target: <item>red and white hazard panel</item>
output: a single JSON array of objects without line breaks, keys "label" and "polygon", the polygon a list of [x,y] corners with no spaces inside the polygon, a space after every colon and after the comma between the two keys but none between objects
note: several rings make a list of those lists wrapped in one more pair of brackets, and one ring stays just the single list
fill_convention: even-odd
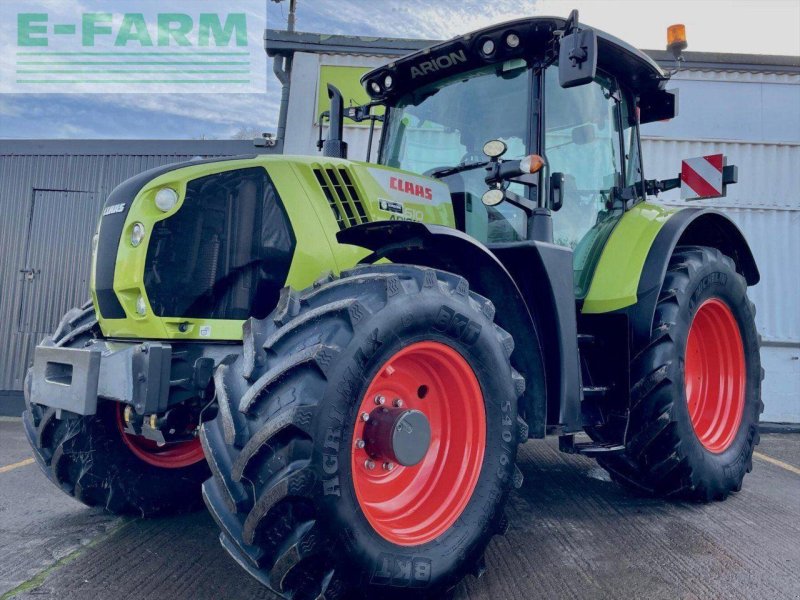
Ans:
[{"label": "red and white hazard panel", "polygon": [[683,160],[681,174],[681,199],[704,198],[713,198],[725,196],[723,173],[725,166],[724,154],[716,154],[707,156]]}]

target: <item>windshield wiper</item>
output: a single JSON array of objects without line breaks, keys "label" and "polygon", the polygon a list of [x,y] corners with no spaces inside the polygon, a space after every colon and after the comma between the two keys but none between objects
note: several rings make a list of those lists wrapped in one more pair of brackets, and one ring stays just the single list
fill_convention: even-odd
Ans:
[{"label": "windshield wiper", "polygon": [[435,169],[426,173],[427,176],[437,178],[445,177],[465,171],[475,169],[481,167],[485,167],[489,162],[478,162],[476,163],[469,163],[460,165],[453,167],[446,167]]}]

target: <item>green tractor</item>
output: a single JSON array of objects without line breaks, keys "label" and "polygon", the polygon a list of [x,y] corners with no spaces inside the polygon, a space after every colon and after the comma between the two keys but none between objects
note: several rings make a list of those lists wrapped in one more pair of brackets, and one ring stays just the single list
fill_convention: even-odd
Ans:
[{"label": "green tractor", "polygon": [[[25,426],[39,464],[52,481],[82,503],[146,516],[190,509],[204,500],[221,529],[221,544],[250,574],[284,598],[445,597],[466,574],[482,574],[487,543],[509,525],[503,513],[510,491],[522,484],[516,449],[528,440],[558,435],[562,451],[592,456],[622,485],[639,493],[707,502],[739,490],[757,444],[762,374],[754,313],[746,288],[759,282],[758,269],[743,235],[725,215],[702,206],[673,210],[647,201],[647,196],[690,183],[687,176],[661,181],[644,178],[639,125],[676,116],[676,97],[664,88],[669,76],[645,54],[606,34],[580,25],[575,12],[568,18],[528,18],[490,27],[420,51],[369,73],[362,79],[373,103],[349,108],[331,87],[331,127],[323,157],[257,156],[179,164],[151,170],[118,186],[106,202],[94,242],[91,302],[67,314],[55,333],[38,347],[26,383]],[[341,127],[344,116],[376,120],[376,106],[386,107],[380,155],[375,164],[348,160]],[[715,193],[736,180],[736,169],[708,156]]]}]

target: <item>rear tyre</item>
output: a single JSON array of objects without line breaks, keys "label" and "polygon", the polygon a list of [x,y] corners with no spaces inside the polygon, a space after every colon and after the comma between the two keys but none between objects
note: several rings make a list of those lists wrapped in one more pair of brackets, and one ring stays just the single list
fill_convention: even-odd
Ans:
[{"label": "rear tyre", "polygon": [[[23,423],[36,460],[45,475],[64,492],[88,506],[100,506],[113,513],[146,516],[174,514],[197,509],[202,506],[200,486],[209,473],[199,444],[190,442],[180,450],[147,449],[145,440],[131,439],[122,431],[119,404],[107,401],[99,401],[96,415],[83,417],[63,411],[61,419],[57,419],[55,409],[32,403],[30,397],[32,371],[28,370],[25,382],[26,410],[23,415]],[[67,313],[53,336],[44,340],[43,344],[65,347],[81,348],[100,335],[94,310],[90,303]]]},{"label": "rear tyre", "polygon": [[514,346],[510,335],[493,325],[494,307],[489,301],[470,292],[466,281],[456,275],[404,265],[359,267],[337,279],[327,278],[304,292],[285,291],[271,318],[246,323],[244,355],[237,363],[217,369],[218,418],[203,425],[201,436],[214,477],[203,485],[206,503],[221,527],[221,543],[249,573],[283,597],[297,600],[369,597],[442,598],[467,573],[482,573],[484,550],[492,536],[505,530],[504,506],[510,489],[523,481],[515,462],[518,441],[527,437],[527,427],[517,416],[517,400],[525,385],[508,361]]},{"label": "rear tyre", "polygon": [[753,449],[759,440],[758,423],[763,407],[761,400],[762,372],[759,353],[759,339],[755,325],[755,308],[746,295],[747,285],[730,258],[712,247],[677,247],[670,263],[657,306],[650,343],[634,358],[631,369],[631,405],[623,455],[598,459],[617,482],[641,492],[705,502],[725,499],[731,492],[740,491],[745,474],[751,470]]}]

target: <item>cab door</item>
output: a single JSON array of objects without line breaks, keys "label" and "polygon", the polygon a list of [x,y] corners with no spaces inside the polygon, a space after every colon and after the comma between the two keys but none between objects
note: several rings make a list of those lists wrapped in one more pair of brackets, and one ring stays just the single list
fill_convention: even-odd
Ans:
[{"label": "cab door", "polygon": [[585,297],[594,267],[605,242],[624,211],[624,205],[618,198],[621,189],[630,183],[626,179],[639,177],[636,128],[620,89],[613,78],[601,74],[590,84],[564,89],[559,85],[557,64],[545,69],[544,82],[545,109],[543,124],[543,150],[549,174],[564,173],[563,207],[553,214],[554,243],[573,249],[576,292],[578,298]]}]

